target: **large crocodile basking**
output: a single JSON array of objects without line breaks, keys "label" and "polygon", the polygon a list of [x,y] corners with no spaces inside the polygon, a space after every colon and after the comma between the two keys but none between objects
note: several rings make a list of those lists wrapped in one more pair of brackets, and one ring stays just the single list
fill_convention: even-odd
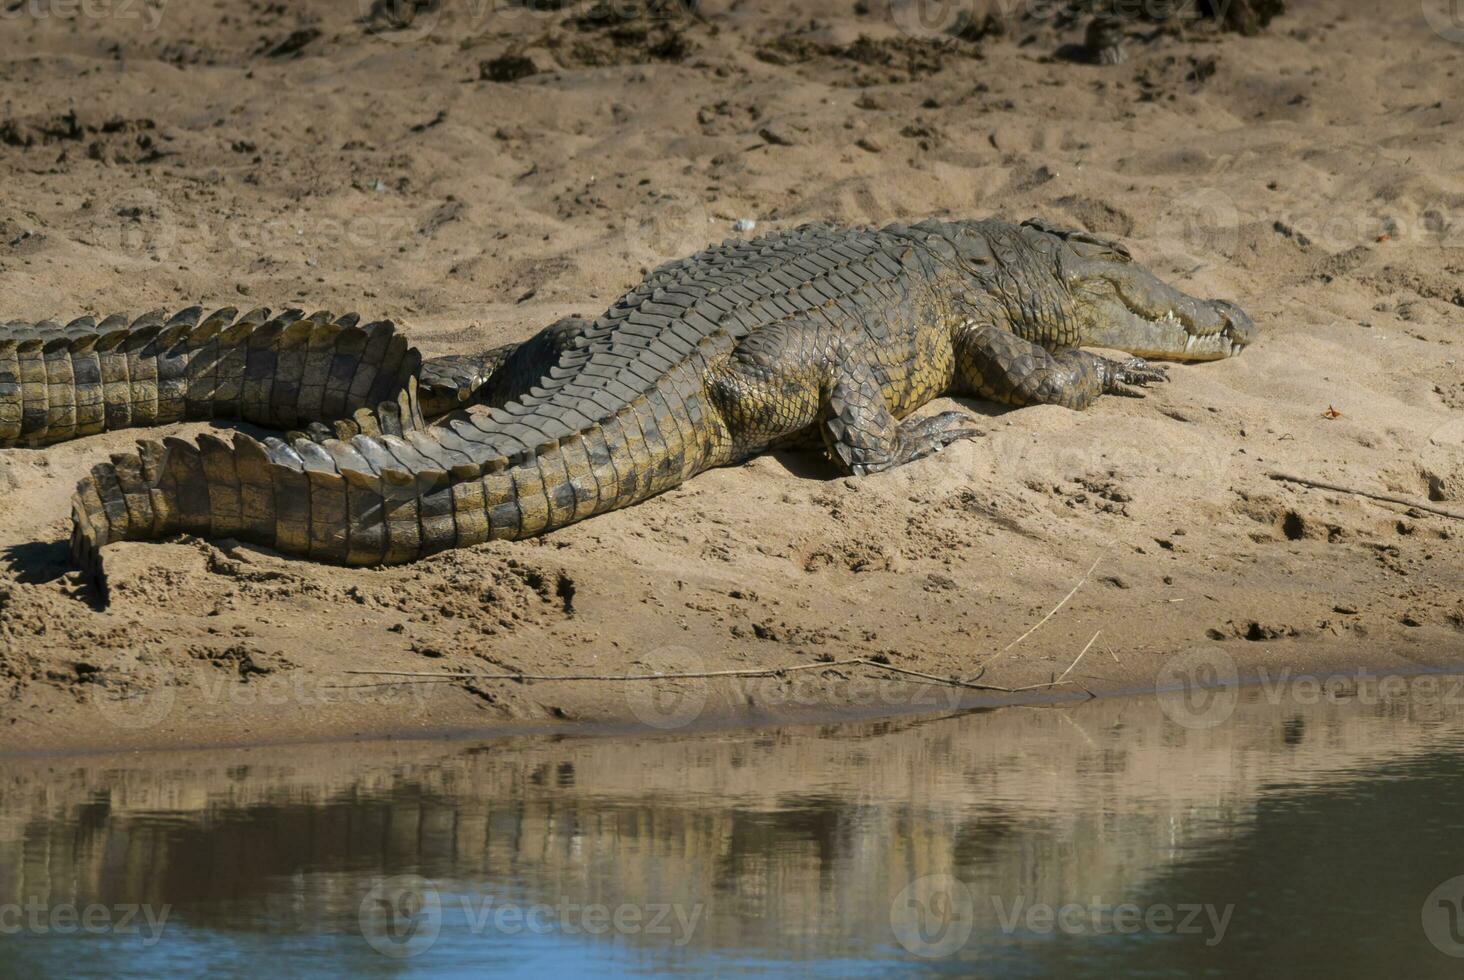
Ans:
[{"label": "large crocodile basking", "polygon": [[[354,316],[184,311],[178,315],[0,326],[0,446],[37,446],[105,430],[192,420],[229,419],[285,431],[261,441],[248,434],[149,441],[94,468],[73,496],[73,558],[106,590],[99,549],[112,542],[190,534],[250,541],[296,557],[357,566],[404,563],[449,548],[534,536],[652,497],[707,469],[740,461],[775,445],[821,440],[838,470],[858,476],[888,470],[976,433],[961,412],[900,421],[945,393],[1082,410],[1104,393],[1127,394],[1166,375],[1144,359],[1199,361],[1235,356],[1255,337],[1252,321],[1232,303],[1191,298],[1136,265],[1124,247],[1087,234],[1030,222],[929,221],[874,229],[810,225],[748,241],[731,241],[655,270],[597,320],[562,320],[521,345],[424,361],[388,321],[360,326]],[[1078,349],[1085,344],[1134,354],[1118,362]]]}]

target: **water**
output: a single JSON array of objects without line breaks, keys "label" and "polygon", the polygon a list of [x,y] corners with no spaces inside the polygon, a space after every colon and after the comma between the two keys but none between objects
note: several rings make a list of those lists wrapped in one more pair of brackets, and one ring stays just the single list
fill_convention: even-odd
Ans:
[{"label": "water", "polygon": [[1459,976],[1463,960],[1464,842],[1464,687],[1438,678],[1385,698],[1354,690],[1339,698],[1248,689],[1233,711],[1188,716],[1150,698],[799,728],[615,738],[563,737],[0,761],[0,976],[170,975],[573,976],[581,974],[811,976]]}]

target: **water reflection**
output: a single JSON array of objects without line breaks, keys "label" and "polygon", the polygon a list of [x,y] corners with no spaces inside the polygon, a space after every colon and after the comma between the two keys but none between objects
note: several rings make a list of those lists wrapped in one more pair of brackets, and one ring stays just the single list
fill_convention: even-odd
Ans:
[{"label": "water reflection", "polygon": [[[1275,691],[1249,690],[1226,724],[1186,729],[1145,698],[809,728],[631,738],[512,739],[478,744],[420,742],[0,763],[0,975],[177,970],[256,972],[262,958],[284,973],[577,972],[608,963],[616,973],[821,972],[842,976],[920,971],[991,975],[1112,975],[1119,970],[1171,975],[1240,970],[1290,976],[1457,975],[1464,946],[1452,889],[1430,900],[1434,887],[1464,871],[1464,710],[1451,684],[1390,699],[1295,699]],[[105,910],[108,928],[63,930],[66,908]],[[117,927],[126,907],[138,907],[132,932]]]}]

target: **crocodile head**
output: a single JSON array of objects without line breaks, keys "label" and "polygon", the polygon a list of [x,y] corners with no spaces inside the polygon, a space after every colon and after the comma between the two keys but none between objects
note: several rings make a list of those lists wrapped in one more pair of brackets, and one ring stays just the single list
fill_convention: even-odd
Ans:
[{"label": "crocodile head", "polygon": [[1172,287],[1134,263],[1124,246],[1073,234],[1057,252],[1058,273],[1072,298],[1074,318],[1079,322],[1084,345],[1112,348],[1150,359],[1185,361],[1209,361],[1235,356],[1256,339],[1257,327],[1238,306],[1223,300],[1200,300]]},{"label": "crocodile head", "polygon": [[[997,221],[924,222],[914,227],[933,256],[960,267],[975,288],[967,301],[974,310],[983,308],[983,293],[995,297],[1020,334],[1061,344],[1105,347],[1156,360],[1207,361],[1235,356],[1256,339],[1257,327],[1235,304],[1220,300],[1201,300],[1174,289],[1135,263],[1124,245],[1080,231],[1059,228],[1035,218],[1016,227]],[[1059,311],[1038,299],[1055,295],[1061,298]],[[1054,291],[1046,277],[1053,276],[1061,285]],[[1027,296],[1012,304],[1011,295]]]}]

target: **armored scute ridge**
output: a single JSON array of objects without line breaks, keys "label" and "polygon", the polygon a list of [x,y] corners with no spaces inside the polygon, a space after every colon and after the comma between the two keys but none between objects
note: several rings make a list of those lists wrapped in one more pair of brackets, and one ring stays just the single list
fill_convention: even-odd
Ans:
[{"label": "armored scute ridge", "polygon": [[[974,434],[961,412],[905,421],[915,410],[943,393],[1084,409],[1103,393],[1127,394],[1166,375],[1142,359],[1209,360],[1237,355],[1255,335],[1252,322],[1229,302],[1197,300],[1156,280],[1115,243],[1034,222],[932,221],[875,230],[813,225],[716,247],[657,269],[597,320],[561,320],[520,345],[424,361],[388,321],[359,326],[354,315],[185,310],[178,314],[0,327],[0,446],[37,446],[111,429],[223,418],[282,431],[283,437],[147,441],[95,468],[73,497],[73,556],[105,588],[100,549],[113,541],[160,538],[179,533],[246,540],[303,558],[349,565],[397,564],[452,547],[534,536],[656,495],[711,467],[733,463],[775,445],[822,443],[835,467],[854,476],[881,472]],[[1078,349],[1084,344],[1140,355],[1116,362]]]},{"label": "armored scute ridge", "polygon": [[126,317],[82,318],[65,325],[14,323],[0,325],[0,446],[38,446],[105,431],[191,420],[228,419],[290,429],[300,420],[347,417],[357,409],[394,396],[420,368],[420,358],[387,321],[358,327],[355,314],[337,319],[324,312],[305,317],[299,309],[273,316],[264,308],[239,316],[236,309],[223,309],[207,316],[196,306],[169,317],[159,310],[129,323]]}]

